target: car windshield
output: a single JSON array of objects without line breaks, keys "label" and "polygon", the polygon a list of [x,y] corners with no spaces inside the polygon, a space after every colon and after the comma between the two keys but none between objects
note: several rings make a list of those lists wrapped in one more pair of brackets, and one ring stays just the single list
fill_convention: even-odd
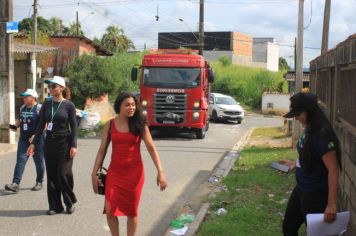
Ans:
[{"label": "car windshield", "polygon": [[238,103],[231,97],[216,97],[216,104],[229,105],[237,105]]},{"label": "car windshield", "polygon": [[150,67],[146,67],[143,71],[143,84],[150,86],[164,87],[173,88],[196,87],[200,85],[200,68],[170,68]]}]

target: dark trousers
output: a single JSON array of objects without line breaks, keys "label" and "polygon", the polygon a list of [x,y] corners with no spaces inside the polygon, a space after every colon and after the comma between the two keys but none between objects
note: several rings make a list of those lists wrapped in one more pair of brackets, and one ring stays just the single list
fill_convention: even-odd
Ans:
[{"label": "dark trousers", "polygon": [[306,215],[310,213],[323,213],[327,205],[328,195],[327,190],[323,191],[311,192],[305,192],[301,191],[298,187],[295,187],[289,199],[284,218],[283,225],[283,236],[298,236],[298,231],[301,225],[306,222]]},{"label": "dark trousers", "polygon": [[69,136],[59,137],[54,137],[50,135],[47,135],[44,150],[46,167],[47,175],[47,194],[49,206],[49,209],[58,212],[63,211],[63,207],[62,203],[61,196],[63,196],[63,201],[67,208],[71,207],[77,200],[73,190],[74,185],[72,169],[73,162],[73,158],[70,158],[69,153],[70,150],[69,145]]}]

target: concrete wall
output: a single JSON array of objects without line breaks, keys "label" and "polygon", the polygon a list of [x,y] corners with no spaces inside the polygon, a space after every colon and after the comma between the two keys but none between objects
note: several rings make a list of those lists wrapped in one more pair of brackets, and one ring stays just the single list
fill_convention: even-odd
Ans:
[{"label": "concrete wall", "polygon": [[266,66],[262,68],[264,68],[271,71],[278,71],[279,69],[279,48],[274,39],[272,38],[254,38],[253,41],[253,48],[252,61],[257,64],[255,66],[259,67],[262,65]]},{"label": "concrete wall", "polygon": [[261,105],[263,114],[269,114],[282,115],[288,112],[290,103],[289,98],[290,98],[290,94],[282,94],[270,93],[266,93],[262,95],[262,103]]},{"label": "concrete wall", "polygon": [[232,61],[232,51],[204,51],[203,54],[204,58],[208,61],[216,61],[222,56],[226,56],[230,58]]},{"label": "concrete wall", "polygon": [[277,44],[273,43],[268,43],[267,46],[267,70],[272,71],[278,72],[279,70],[279,47]]}]

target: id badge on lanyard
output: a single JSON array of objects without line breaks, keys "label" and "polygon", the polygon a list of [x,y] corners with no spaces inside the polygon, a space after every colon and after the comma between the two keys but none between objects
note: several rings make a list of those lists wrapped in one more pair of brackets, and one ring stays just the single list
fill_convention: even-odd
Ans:
[{"label": "id badge on lanyard", "polygon": [[23,130],[26,131],[28,130],[28,124],[26,123],[24,124],[23,125]]},{"label": "id badge on lanyard", "polygon": [[61,100],[56,110],[54,112],[53,100],[52,100],[51,115],[51,120],[47,125],[47,129],[48,131],[52,131],[53,127],[53,119],[56,113],[61,105],[63,100]]},{"label": "id badge on lanyard", "polygon": [[53,122],[49,122],[47,126],[47,130],[50,131],[52,130],[53,126]]}]

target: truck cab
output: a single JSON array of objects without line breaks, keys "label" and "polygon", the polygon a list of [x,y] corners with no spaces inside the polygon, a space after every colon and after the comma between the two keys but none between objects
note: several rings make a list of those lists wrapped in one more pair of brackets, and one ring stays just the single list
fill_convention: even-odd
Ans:
[{"label": "truck cab", "polygon": [[[209,65],[202,56],[189,53],[185,53],[178,50],[169,50],[167,51],[154,53],[145,55],[140,68],[140,97],[143,113],[147,120],[150,129],[170,129],[191,130],[195,132],[198,139],[203,139],[209,127],[209,118],[208,109],[210,93],[210,84],[214,79],[213,72]],[[133,81],[137,80],[138,68],[134,67],[132,70],[131,77]]]}]

